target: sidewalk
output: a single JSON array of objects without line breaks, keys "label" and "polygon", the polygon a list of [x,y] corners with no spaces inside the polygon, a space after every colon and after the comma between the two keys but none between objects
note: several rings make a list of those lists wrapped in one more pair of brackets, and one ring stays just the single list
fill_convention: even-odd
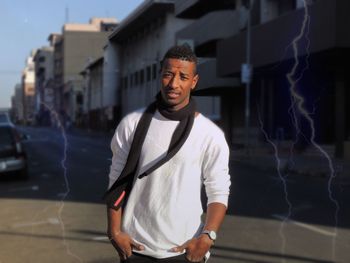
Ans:
[{"label": "sidewalk", "polygon": [[331,166],[326,156],[317,149],[313,149],[310,147],[302,153],[295,153],[291,154],[291,150],[289,146],[286,145],[278,147],[278,161],[273,148],[269,143],[258,147],[251,148],[249,152],[243,149],[231,151],[231,161],[241,163],[247,165],[266,171],[272,171],[276,172],[279,164],[279,169],[282,175],[298,175],[322,178],[329,178],[331,174],[331,168],[334,169],[335,180],[346,181],[350,183],[350,164],[347,160],[333,159],[333,147],[329,146],[321,146],[331,159]]}]

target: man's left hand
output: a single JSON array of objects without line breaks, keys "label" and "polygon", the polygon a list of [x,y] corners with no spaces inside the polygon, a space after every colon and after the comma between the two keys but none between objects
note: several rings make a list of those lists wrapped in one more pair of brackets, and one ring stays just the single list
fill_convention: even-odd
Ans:
[{"label": "man's left hand", "polygon": [[184,244],[180,246],[172,248],[173,253],[174,252],[181,252],[186,251],[186,257],[189,261],[194,262],[202,262],[206,253],[207,253],[214,242],[205,234],[201,234],[198,238],[194,238],[188,241]]}]

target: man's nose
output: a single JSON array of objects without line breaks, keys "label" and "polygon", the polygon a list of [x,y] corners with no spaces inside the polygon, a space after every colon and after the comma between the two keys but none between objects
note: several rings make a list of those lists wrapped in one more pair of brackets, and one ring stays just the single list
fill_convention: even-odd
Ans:
[{"label": "man's nose", "polygon": [[174,75],[172,79],[171,79],[169,83],[169,87],[174,88],[172,89],[176,89],[179,85],[179,77],[175,76]]}]

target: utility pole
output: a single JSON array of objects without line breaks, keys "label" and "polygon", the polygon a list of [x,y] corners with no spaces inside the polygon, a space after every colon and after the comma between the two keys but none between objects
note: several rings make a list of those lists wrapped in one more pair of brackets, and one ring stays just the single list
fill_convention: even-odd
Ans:
[{"label": "utility pole", "polygon": [[69,23],[69,10],[68,6],[66,6],[65,11],[65,23]]},{"label": "utility pole", "polygon": [[246,83],[245,96],[245,149],[247,153],[249,152],[250,140],[249,132],[250,128],[250,95],[251,91],[250,90],[250,86],[252,78],[251,54],[251,12],[254,2],[254,0],[249,0],[247,8],[248,8],[247,16],[246,47],[246,63],[242,65],[241,75],[242,83]]}]

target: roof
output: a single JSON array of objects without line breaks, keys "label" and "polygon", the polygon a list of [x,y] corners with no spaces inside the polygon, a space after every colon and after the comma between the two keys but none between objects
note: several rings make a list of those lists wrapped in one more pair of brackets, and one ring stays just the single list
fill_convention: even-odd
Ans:
[{"label": "roof", "polygon": [[146,0],[140,5],[124,19],[121,22],[112,33],[109,37],[110,40],[117,41],[121,41],[125,39],[131,35],[136,31],[155,19],[161,14],[175,10],[174,9],[174,4],[175,0]]}]

